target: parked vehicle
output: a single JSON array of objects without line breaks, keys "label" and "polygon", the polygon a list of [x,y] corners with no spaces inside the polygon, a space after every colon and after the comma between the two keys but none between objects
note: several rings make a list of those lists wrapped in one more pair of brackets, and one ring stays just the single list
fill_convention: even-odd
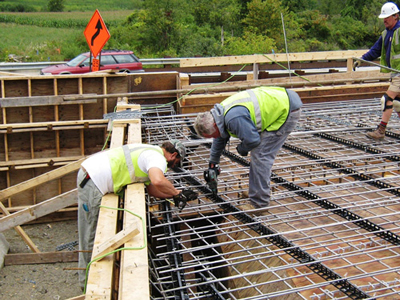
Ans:
[{"label": "parked vehicle", "polygon": [[[144,72],[142,65],[138,58],[134,55],[132,51],[124,50],[103,50],[99,56],[100,62],[100,70],[106,70],[111,69],[116,70],[121,73],[123,72],[127,73],[136,72]],[[65,64],[56,65],[44,68],[41,70],[40,74],[43,75],[81,74],[91,72],[90,65],[90,52],[86,52],[79,55],[71,60]]]}]

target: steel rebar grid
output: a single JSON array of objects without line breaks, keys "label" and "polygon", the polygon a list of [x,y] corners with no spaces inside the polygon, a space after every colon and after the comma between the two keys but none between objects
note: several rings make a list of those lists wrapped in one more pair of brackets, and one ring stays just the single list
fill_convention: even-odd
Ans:
[{"label": "steel rebar grid", "polygon": [[[282,149],[274,165],[274,174],[350,211],[394,233],[399,234],[398,221],[399,197],[390,193],[387,188],[378,188],[344,173],[346,168],[371,176],[373,180],[379,180],[398,188],[398,163],[388,158],[392,155],[398,155],[398,139],[390,137],[383,142],[375,142],[366,138],[364,133],[369,129],[351,130],[363,125],[371,129],[380,119],[378,100],[366,100],[337,103],[305,105],[298,132],[290,137],[287,144],[309,151],[320,159],[313,160],[289,149]],[[302,264],[285,255],[284,249],[279,249],[261,236],[254,235],[251,230],[233,217],[234,213],[226,213],[208,199],[210,195],[201,193],[197,203],[190,203],[182,213],[173,210],[173,223],[178,229],[174,234],[179,237],[181,249],[179,253],[184,259],[180,271],[185,272],[186,288],[190,300],[211,297],[201,292],[200,287],[209,283],[227,299],[254,299],[288,297],[293,296],[306,299],[343,299],[348,298],[329,281],[322,280]],[[388,242],[325,209],[285,188],[283,184],[272,183],[273,195],[268,214],[254,220],[271,227],[315,259],[351,282],[372,297],[392,299],[399,298],[399,250]],[[209,149],[200,142],[196,145],[191,139],[191,131],[185,124],[193,122],[194,116],[181,116],[177,115],[143,120],[144,135],[150,143],[158,143],[170,137],[190,141],[189,158],[183,167],[203,184],[202,171],[207,168]],[[240,205],[244,200],[239,197],[241,192],[248,187],[248,169],[223,158],[221,162],[223,172],[219,178],[219,194],[233,205]],[[361,149],[352,147],[351,143],[345,144],[306,132],[338,129],[337,135],[342,139],[382,150],[377,154],[367,153]],[[157,259],[166,258],[169,254],[164,244],[168,237],[155,233],[151,238],[157,241]],[[182,175],[169,172],[169,177],[179,186],[189,184],[180,180]],[[167,263],[155,270],[162,276],[171,271]],[[325,164],[329,161],[340,162],[344,169],[330,168]],[[166,225],[156,221],[152,227],[152,233]],[[166,277],[157,278],[159,286],[171,279]],[[156,208],[158,202],[153,199],[149,206]],[[227,151],[235,149],[234,140]],[[163,211],[155,211],[155,215],[162,215]],[[399,132],[395,127],[390,131]],[[196,190],[201,187],[192,185]],[[231,280],[236,286],[229,285]],[[153,299],[165,299],[161,296]]]}]

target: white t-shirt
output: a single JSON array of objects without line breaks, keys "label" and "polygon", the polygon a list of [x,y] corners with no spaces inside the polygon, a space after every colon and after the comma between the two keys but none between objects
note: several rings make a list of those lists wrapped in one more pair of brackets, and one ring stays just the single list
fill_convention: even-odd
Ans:
[{"label": "white t-shirt", "polygon": [[[109,193],[114,193],[112,175],[110,163],[108,158],[107,151],[102,151],[91,156],[82,163],[82,167],[87,171],[91,179],[94,183],[99,189],[103,195]],[[163,154],[162,154],[157,150],[150,150],[145,150],[139,155],[138,162],[139,169],[147,174],[148,174],[149,169],[153,167],[157,167],[164,173],[167,167],[167,162]]]}]

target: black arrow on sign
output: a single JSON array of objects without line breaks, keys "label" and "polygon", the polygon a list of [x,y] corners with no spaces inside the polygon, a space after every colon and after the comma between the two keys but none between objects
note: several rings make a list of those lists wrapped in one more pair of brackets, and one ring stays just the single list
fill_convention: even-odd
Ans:
[{"label": "black arrow on sign", "polygon": [[103,29],[100,21],[99,19],[95,28],[97,29],[97,30],[94,34],[91,39],[91,46],[93,46],[94,41],[97,36],[99,35],[100,31],[101,30]]}]

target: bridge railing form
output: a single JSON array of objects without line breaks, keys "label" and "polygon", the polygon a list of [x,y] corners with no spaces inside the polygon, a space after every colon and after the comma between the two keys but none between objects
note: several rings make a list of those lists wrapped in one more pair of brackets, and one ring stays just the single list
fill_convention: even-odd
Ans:
[{"label": "bridge railing form", "polygon": [[[210,57],[174,58],[158,58],[140,59],[145,69],[152,71],[170,69],[177,71],[192,73],[219,72],[230,72],[241,69],[246,72],[251,71],[255,80],[261,71],[269,70],[302,69],[331,68],[345,67],[348,71],[352,71],[353,57],[360,57],[368,50],[346,50],[344,51],[299,52],[295,53],[259,54],[236,56]],[[0,72],[19,72],[25,70],[39,70],[45,67],[65,63],[63,60],[56,62],[6,62],[0,63]]]},{"label": "bridge railing form", "polygon": [[361,57],[368,50],[347,50],[343,51],[330,51],[312,52],[259,54],[238,56],[233,56],[198,58],[182,58],[180,61],[180,68],[202,68],[209,67],[209,68],[217,66],[221,67],[228,66],[252,66],[252,75],[254,80],[260,79],[260,70],[280,70],[309,69],[337,67],[345,68],[349,72],[353,71],[353,57]]}]

